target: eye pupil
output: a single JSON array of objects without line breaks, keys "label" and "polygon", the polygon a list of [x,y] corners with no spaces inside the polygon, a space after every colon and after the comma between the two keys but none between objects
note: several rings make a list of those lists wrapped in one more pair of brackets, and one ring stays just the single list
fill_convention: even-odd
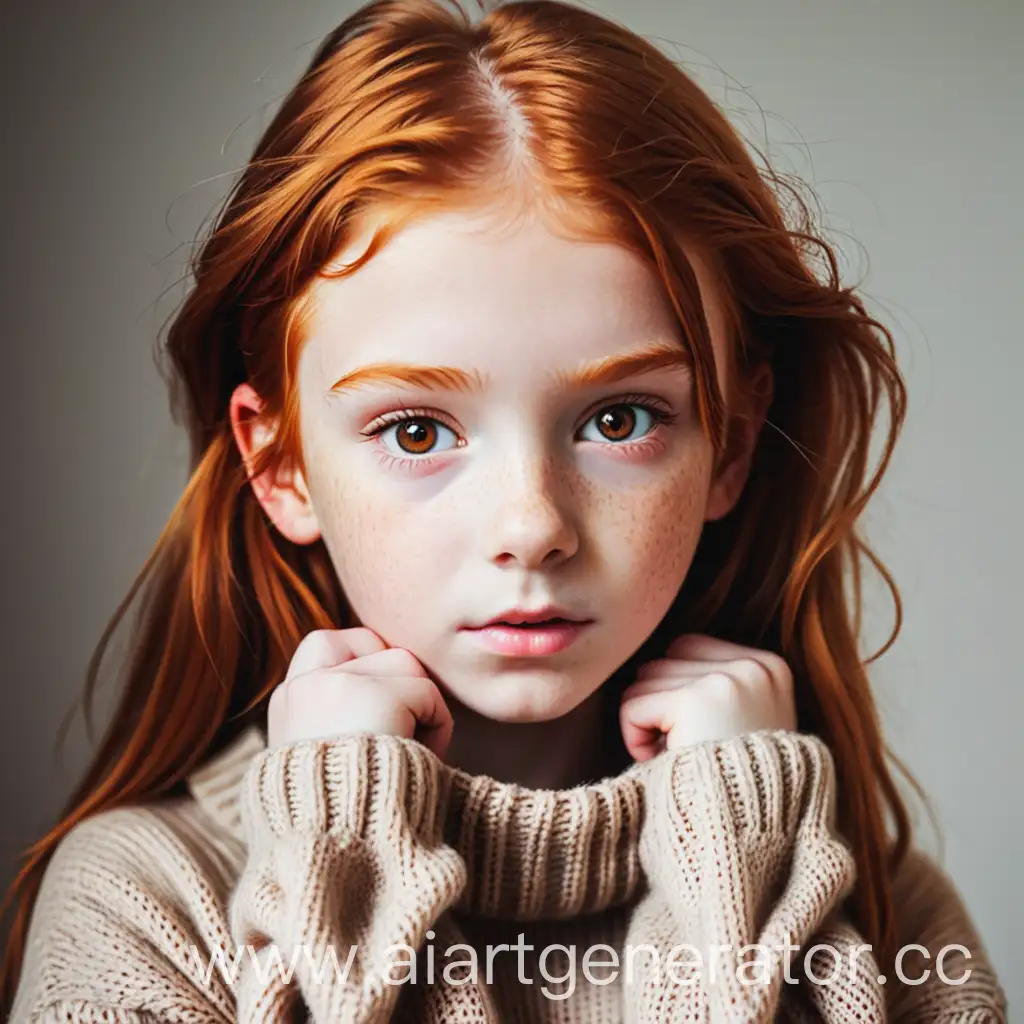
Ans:
[{"label": "eye pupil", "polygon": [[[399,445],[406,451],[412,454],[422,454],[429,450],[436,439],[436,429],[423,420],[406,420],[399,425],[396,434]],[[411,444],[405,444],[407,439]]]},{"label": "eye pupil", "polygon": [[[599,418],[600,429],[609,439],[618,440],[629,436],[635,426],[635,415],[628,405],[617,405],[610,407],[603,412]],[[611,433],[606,432],[605,427],[610,429]]]}]

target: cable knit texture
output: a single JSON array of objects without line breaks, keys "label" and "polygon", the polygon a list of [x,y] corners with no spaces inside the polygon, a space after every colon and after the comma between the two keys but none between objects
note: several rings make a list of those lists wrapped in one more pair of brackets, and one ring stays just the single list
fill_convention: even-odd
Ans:
[{"label": "cable knit texture", "polygon": [[[855,880],[855,859],[835,828],[835,782],[832,756],[819,738],[772,730],[667,752],[611,778],[566,790],[532,790],[455,770],[414,740],[366,735],[304,741],[267,750],[262,732],[251,727],[188,778],[189,796],[103,812],[79,824],[60,843],[46,871],[34,912],[12,1021],[147,1024],[218,1022],[531,1022],[660,1024],[665,1021],[929,1022],[992,1024],[1006,1020],[1006,1000],[958,893],[934,860],[914,850],[894,882],[902,941],[927,947],[903,960],[903,974],[923,984],[901,984],[893,964],[878,964],[842,911]],[[948,985],[936,968],[941,949],[961,945],[941,962]]]}]

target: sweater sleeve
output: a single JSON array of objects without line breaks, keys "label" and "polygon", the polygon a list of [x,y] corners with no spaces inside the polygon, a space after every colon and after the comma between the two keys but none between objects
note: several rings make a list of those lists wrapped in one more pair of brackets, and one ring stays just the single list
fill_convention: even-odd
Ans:
[{"label": "sweater sleeve", "polygon": [[46,867],[30,918],[23,958],[10,1018],[11,1024],[102,1024],[147,1024],[172,1020],[221,1024],[234,1020],[234,1002],[229,985],[217,971],[208,969],[213,952],[230,947],[225,909],[234,872],[231,847],[208,841],[203,817],[191,806],[183,807],[125,807],[105,810],[77,823],[59,843]]},{"label": "sweater sleeve", "polygon": [[[227,1024],[238,1021],[279,1024],[308,1016],[313,1022],[387,1021],[407,979],[409,951],[388,948],[401,942],[416,951],[437,916],[453,903],[465,884],[466,864],[442,839],[441,800],[446,780],[440,761],[421,744],[392,737],[357,736],[305,742],[271,749],[255,756],[245,772],[239,794],[243,834],[221,828],[192,800],[107,810],[78,823],[58,845],[44,875],[33,911],[11,1017],[12,1024],[170,1024]],[[484,1005],[473,1021],[492,1019]]]},{"label": "sweater sleeve", "polygon": [[899,1024],[1005,1024],[1008,1013],[1007,998],[998,981],[984,945],[951,879],[931,857],[917,849],[911,849],[895,876],[893,894],[898,921],[899,947],[904,950],[899,969],[908,982],[886,990],[890,1000],[890,1018]]},{"label": "sweater sleeve", "polygon": [[[647,784],[650,824],[641,842],[641,856],[649,877],[671,907],[680,932],[704,957],[703,992],[712,1021],[773,1021],[780,1012],[810,1010],[814,1019],[828,1022],[889,1021],[893,1024],[1005,1024],[1006,1002],[981,943],[952,884],[929,858],[913,849],[894,880],[893,893],[900,946],[919,945],[929,952],[908,949],[897,963],[879,965],[872,950],[845,917],[840,906],[855,884],[856,868],[854,856],[835,828],[835,765],[827,745],[817,737],[786,731],[764,731],[666,753],[652,760]],[[726,950],[716,977],[706,968],[717,948]],[[761,966],[742,968],[744,945]],[[786,981],[798,983],[802,1006],[788,1002],[795,992]],[[941,969],[952,984],[943,982],[936,959],[946,947]]]},{"label": "sweater sleeve", "polygon": [[266,750],[253,759],[243,781],[240,809],[249,855],[230,906],[230,929],[236,948],[247,950],[237,991],[239,1021],[279,1020],[275,1007],[293,1002],[297,984],[314,1022],[384,1021],[391,1017],[408,964],[441,914],[453,906],[466,884],[466,865],[457,852],[443,841],[444,776],[438,759],[419,743],[394,737],[363,735],[298,742]]},{"label": "sweater sleeve", "polygon": [[[648,823],[641,838],[640,857],[651,886],[671,908],[676,932],[692,948],[689,998],[704,1001],[712,1021],[769,1022],[785,1011],[798,983],[818,1019],[826,1021],[885,1021],[885,1003],[872,951],[841,914],[841,903],[853,888],[856,867],[852,851],[835,830],[835,766],[827,746],[817,737],[786,731],[763,731],[664,753],[648,762],[647,793]],[[817,983],[838,971],[835,981]]]}]

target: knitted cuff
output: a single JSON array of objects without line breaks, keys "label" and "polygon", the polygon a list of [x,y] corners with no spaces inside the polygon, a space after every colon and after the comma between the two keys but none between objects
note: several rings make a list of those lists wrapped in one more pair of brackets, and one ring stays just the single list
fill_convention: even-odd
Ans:
[{"label": "knitted cuff", "polygon": [[661,885],[671,887],[695,906],[700,903],[710,877],[733,876],[755,904],[774,892],[797,846],[802,852],[798,867],[828,877],[829,900],[841,899],[853,886],[857,869],[850,846],[835,830],[835,775],[833,758],[826,744],[817,737],[784,730],[766,730],[665,752],[645,763],[648,824],[642,837],[641,854],[645,871]]},{"label": "knitted cuff", "polygon": [[380,842],[397,842],[400,834],[412,833],[425,839],[440,840],[443,823],[443,790],[447,781],[438,757],[417,741],[391,736],[361,734],[311,739],[270,748],[257,755],[247,769],[241,788],[241,814],[246,834],[257,841],[284,838],[294,834],[328,834],[347,839],[360,838]]},{"label": "knitted cuff", "polygon": [[[293,979],[287,981],[278,970],[246,970],[239,985],[239,1019],[282,1019],[294,994],[288,987],[296,981],[315,1021],[389,1020],[399,991],[383,981],[394,944],[419,949],[429,928],[455,903],[466,882],[466,866],[455,850],[442,841],[447,779],[438,757],[414,740],[364,734],[306,740],[270,748],[257,755],[246,771],[240,792],[242,824],[249,844],[248,859],[230,903],[230,930],[236,946],[251,946],[269,967],[279,951],[289,965],[296,956]],[[323,966],[352,964],[339,973]]]},{"label": "knitted cuff", "polygon": [[672,766],[672,788],[679,806],[690,804],[698,786],[705,797],[710,791],[726,805],[729,819],[738,833],[775,835],[792,839],[800,823],[833,831],[835,820],[835,769],[831,751],[819,737],[786,730],[764,730],[693,747]]}]

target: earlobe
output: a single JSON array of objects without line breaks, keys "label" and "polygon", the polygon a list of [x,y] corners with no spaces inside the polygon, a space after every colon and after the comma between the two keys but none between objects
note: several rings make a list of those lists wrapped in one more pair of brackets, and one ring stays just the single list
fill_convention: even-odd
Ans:
[{"label": "earlobe", "polygon": [[321,535],[317,517],[313,509],[303,475],[298,469],[289,470],[281,468],[272,479],[269,470],[257,477],[250,476],[250,484],[257,499],[270,520],[281,534],[294,544],[303,545],[314,543]]},{"label": "earlobe", "polygon": [[257,475],[253,475],[253,463],[256,453],[273,440],[275,427],[262,418],[263,401],[249,384],[241,384],[233,392],[230,403],[230,417],[233,434],[243,460],[253,493],[266,514],[280,533],[294,543],[303,545],[312,543],[320,538],[320,529],[303,474],[297,467],[286,465],[268,468]]}]

